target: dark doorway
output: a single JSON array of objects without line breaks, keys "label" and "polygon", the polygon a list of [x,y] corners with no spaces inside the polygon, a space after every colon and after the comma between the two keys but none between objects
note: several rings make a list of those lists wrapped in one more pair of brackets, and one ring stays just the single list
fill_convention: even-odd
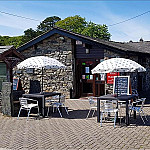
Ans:
[{"label": "dark doorway", "polygon": [[36,80],[30,80],[30,88],[29,93],[31,94],[36,93],[40,93],[41,92],[41,88],[40,81]]},{"label": "dark doorway", "polygon": [[97,84],[96,82],[99,80],[100,80],[100,75],[93,75],[91,72],[91,71],[99,62],[99,60],[91,59],[81,59],[83,60],[79,59],[81,60],[77,60],[77,93],[78,97],[93,96],[101,96],[99,95],[104,94],[104,83],[102,86],[101,82]]}]

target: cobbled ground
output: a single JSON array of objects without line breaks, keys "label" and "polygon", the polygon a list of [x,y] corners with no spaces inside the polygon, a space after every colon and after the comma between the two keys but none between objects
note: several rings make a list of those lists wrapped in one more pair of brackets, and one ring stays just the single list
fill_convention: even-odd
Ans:
[{"label": "cobbled ground", "polygon": [[35,116],[31,116],[27,122],[26,117],[20,117],[18,121],[16,117],[10,117],[4,116],[0,113],[0,149],[8,149],[17,150],[21,149],[26,150],[43,150],[47,149],[52,150],[66,150],[70,149],[74,150],[79,149],[88,149],[86,150],[92,149],[105,150],[110,149],[114,150],[118,149],[127,149],[131,150],[136,149],[146,150],[150,150],[150,104],[145,104],[144,109],[147,115],[149,121],[144,125],[141,119],[137,114],[136,120],[131,117],[130,120],[130,126],[127,127],[124,122],[120,124],[118,123],[116,124],[116,128],[113,127],[113,123],[110,121],[104,121],[101,128],[99,123],[97,123],[96,113],[94,117],[89,116],[88,120],[86,118],[89,108],[89,104],[87,100],[66,100],[66,105],[69,111],[69,117],[64,110],[62,110],[63,118],[60,118],[58,112],[55,113],[46,118],[36,118]]}]

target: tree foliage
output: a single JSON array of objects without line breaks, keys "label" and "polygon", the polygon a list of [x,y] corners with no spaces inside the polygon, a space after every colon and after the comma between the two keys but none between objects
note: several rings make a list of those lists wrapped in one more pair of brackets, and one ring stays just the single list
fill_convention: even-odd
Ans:
[{"label": "tree foliage", "polygon": [[58,27],[68,30],[73,32],[80,33],[85,29],[87,23],[85,19],[85,18],[80,17],[79,15],[75,15],[75,16],[68,17],[63,20],[57,22],[56,25]]},{"label": "tree foliage", "polygon": [[24,35],[22,36],[11,37],[7,36],[0,36],[0,45],[14,45],[16,48],[29,41],[47,31],[51,29],[52,29],[52,27],[56,26],[70,31],[88,36],[95,38],[98,38],[106,40],[110,40],[111,35],[110,34],[108,31],[108,27],[105,25],[96,24],[90,21],[91,22],[86,21],[86,19],[78,15],[73,16],[69,17],[68,17],[62,20],[61,19],[60,17],[56,16],[48,17],[37,26],[37,29],[33,30],[35,29],[30,28],[24,31]]},{"label": "tree foliage", "polygon": [[39,35],[39,33],[31,28],[28,29],[24,31],[24,35],[23,38],[24,36],[23,41],[25,43],[31,40]]},{"label": "tree foliage", "polygon": [[109,40],[111,35],[110,34],[108,31],[108,27],[106,25],[102,25],[96,24],[90,21],[81,33],[82,34],[90,37],[102,39],[107,40]]},{"label": "tree foliage", "polygon": [[23,44],[23,40],[22,42],[23,36],[10,37],[8,36],[0,36],[0,46],[13,45],[15,46],[13,47],[17,47],[16,48]]},{"label": "tree foliage", "polygon": [[37,26],[37,30],[40,31],[44,32],[48,31],[52,29],[52,27],[54,27],[57,22],[61,20],[61,18],[57,16],[51,16],[53,17],[48,17],[43,21],[40,23],[41,24]]},{"label": "tree foliage", "polygon": [[91,22],[88,22],[85,20],[86,19],[81,17],[77,15],[76,16],[70,17],[68,17],[63,20],[57,22],[56,25],[56,26],[73,32],[82,34],[88,36],[95,38],[101,38],[99,39],[109,40],[111,35],[110,34],[108,31],[108,29],[106,25],[104,25],[96,24],[90,21]]}]

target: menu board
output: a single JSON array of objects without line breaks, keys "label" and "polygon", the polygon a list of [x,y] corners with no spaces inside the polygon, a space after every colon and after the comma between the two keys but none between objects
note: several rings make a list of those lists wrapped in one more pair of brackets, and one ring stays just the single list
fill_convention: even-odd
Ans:
[{"label": "menu board", "polygon": [[120,76],[116,77],[115,75],[114,79],[113,92],[113,94],[117,94],[118,96],[121,95],[129,94],[129,78],[131,77],[127,76]]},{"label": "menu board", "polygon": [[13,90],[17,90],[18,88],[19,79],[17,78],[13,78]]}]

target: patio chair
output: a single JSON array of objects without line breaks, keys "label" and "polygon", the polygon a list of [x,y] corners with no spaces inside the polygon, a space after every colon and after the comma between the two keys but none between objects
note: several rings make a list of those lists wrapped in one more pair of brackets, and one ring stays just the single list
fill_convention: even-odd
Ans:
[{"label": "patio chair", "polygon": [[120,122],[121,124],[121,120],[123,116],[122,117],[123,111],[121,110],[126,108],[126,101],[118,101],[118,109],[120,118]]},{"label": "patio chair", "polygon": [[88,99],[90,106],[90,108],[86,118],[88,118],[91,111],[92,110],[94,110],[92,114],[92,118],[93,117],[95,112],[97,109],[97,101],[93,100],[93,97],[89,97]]},{"label": "patio chair", "polygon": [[105,120],[105,115],[109,116],[111,113],[114,113],[114,129],[115,127],[116,120],[118,109],[116,107],[117,101],[115,100],[102,100],[100,101],[101,103],[101,121],[100,125],[102,126],[102,122],[103,116],[104,114],[104,118]]},{"label": "patio chair", "polygon": [[137,104],[141,103],[142,105],[142,102],[146,100],[146,98],[138,98],[137,100],[136,98],[136,102],[135,100],[136,104]]},{"label": "patio chair", "polygon": [[[37,108],[38,109],[38,113],[37,113],[39,117],[39,110],[38,101],[36,100],[31,99],[27,98],[22,98],[24,97],[20,98],[19,97],[20,104],[21,106],[18,114],[18,118],[17,118],[18,120],[21,112],[21,110],[27,110],[28,111],[27,120],[28,120],[30,113],[32,108]],[[29,101],[32,102],[34,103],[29,103]]]},{"label": "patio chair", "polygon": [[[143,108],[146,98],[141,98],[141,100],[140,98],[138,102],[142,102],[141,106],[135,106],[137,107],[131,106],[129,108],[131,112],[133,111],[137,111],[139,114],[144,124],[145,124],[145,122],[142,116],[143,115],[145,118],[147,122],[148,120],[143,110]],[[141,113],[142,113],[143,114],[141,114]]]},{"label": "patio chair", "polygon": [[65,105],[65,95],[61,95],[63,96],[60,96],[60,102],[56,102],[52,103],[53,111],[54,113],[54,108],[56,107],[60,115],[61,118],[62,116],[62,115],[60,111],[60,107],[63,106],[64,106],[65,110],[67,114],[68,115],[69,115],[68,111]]},{"label": "patio chair", "polygon": [[52,96],[50,99],[46,99],[47,106],[48,108],[47,112],[47,116],[48,116],[50,107],[52,107],[52,104],[55,103],[59,102],[59,95],[54,95],[56,96]]}]

